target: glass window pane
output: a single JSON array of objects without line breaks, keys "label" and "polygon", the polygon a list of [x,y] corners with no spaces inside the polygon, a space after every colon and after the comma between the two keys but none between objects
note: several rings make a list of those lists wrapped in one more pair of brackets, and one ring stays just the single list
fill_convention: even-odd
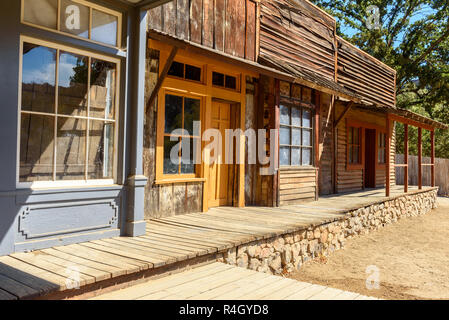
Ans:
[{"label": "glass window pane", "polygon": [[226,88],[236,90],[237,88],[237,78],[233,76],[226,76],[225,81],[225,86]]},{"label": "glass window pane", "polygon": [[353,162],[357,164],[359,163],[359,147],[354,147],[353,150],[354,151],[353,158]]},{"label": "glass window pane", "polygon": [[225,78],[224,74],[216,72],[213,72],[212,77],[212,82],[214,86],[224,87],[225,85]]},{"label": "glass window pane", "polygon": [[174,61],[171,66],[168,72],[169,77],[170,76],[173,76],[181,78],[184,78],[184,65],[185,64]]},{"label": "glass window pane", "polygon": [[302,120],[302,126],[308,128],[312,128],[311,113],[311,111],[307,109],[303,109]]},{"label": "glass window pane", "polygon": [[312,149],[308,148],[303,148],[302,151],[302,165],[312,165]]},{"label": "glass window pane", "polygon": [[293,107],[292,110],[292,116],[291,114],[292,120],[292,125],[295,126],[301,126],[301,118],[300,109],[295,107]]},{"label": "glass window pane", "polygon": [[88,58],[83,56],[65,52],[61,52],[60,55],[59,71],[58,86],[58,114],[78,116],[87,116],[88,97],[87,93],[88,75]]},{"label": "glass window pane", "polygon": [[20,157],[19,181],[24,182],[53,180],[53,168],[54,146],[54,117],[50,116],[33,115],[27,114],[21,114]]},{"label": "glass window pane", "polygon": [[97,41],[107,44],[115,46],[117,45],[117,37],[118,21],[117,17],[94,9],[92,9],[92,24],[91,39]]},{"label": "glass window pane", "polygon": [[301,164],[301,149],[299,148],[292,148],[291,151],[291,165],[294,166],[300,166]]},{"label": "glass window pane", "polygon": [[22,110],[51,113],[55,113],[55,96],[56,50],[28,43],[24,43],[23,48],[22,87]]},{"label": "glass window pane", "polygon": [[193,66],[186,64],[185,67],[185,79],[201,82],[201,68],[194,66]]},{"label": "glass window pane", "polygon": [[281,127],[280,130],[280,144],[283,145],[289,145],[291,144],[290,135],[290,128],[286,127]]},{"label": "glass window pane", "polygon": [[182,156],[181,161],[181,174],[195,174],[194,153],[193,142],[197,143],[199,139],[182,138],[181,152]]},{"label": "glass window pane", "polygon": [[303,86],[302,96],[302,100],[306,102],[311,103],[312,101],[312,89],[304,87]]},{"label": "glass window pane", "polygon": [[193,122],[195,121],[199,121],[200,119],[200,104],[201,106],[200,100],[197,99],[185,98],[184,103],[184,129],[188,131],[190,135],[194,135],[193,128]]},{"label": "glass window pane", "polygon": [[292,128],[292,145],[297,146],[301,146],[301,129],[297,128]]},{"label": "glass window pane", "polygon": [[348,161],[351,165],[353,162],[353,147],[351,146],[349,146],[348,157],[349,157]]},{"label": "glass window pane", "polygon": [[[164,174],[178,174],[179,172],[179,165],[180,159],[179,155],[180,149],[179,140],[175,141],[170,141],[170,137],[164,137],[164,161],[163,170]],[[178,157],[174,156],[175,157],[171,157],[172,149],[174,155],[178,154]]]},{"label": "glass window pane", "polygon": [[182,129],[182,112],[183,98],[179,96],[169,95],[167,94],[165,97],[165,133],[170,133],[176,129]]},{"label": "glass window pane", "polygon": [[85,174],[86,130],[87,120],[81,119],[58,117],[57,122],[56,171],[56,180],[85,180]]},{"label": "glass window pane", "polygon": [[312,132],[311,130],[303,129],[302,132],[302,145],[305,146],[312,146]]},{"label": "glass window pane", "polygon": [[348,144],[353,144],[353,132],[354,128],[350,127],[349,129],[348,136]]},{"label": "glass window pane", "polygon": [[114,146],[114,125],[111,123],[106,123],[102,121],[90,121],[89,134],[89,139],[88,172],[88,179],[113,179]]},{"label": "glass window pane", "polygon": [[92,59],[91,70],[90,105],[90,110],[89,117],[101,118],[114,119],[115,115],[116,91],[116,64],[100,60]]},{"label": "glass window pane", "polygon": [[286,106],[282,105],[280,105],[280,122],[281,124],[290,125],[290,108]]},{"label": "glass window pane", "polygon": [[290,97],[290,83],[282,81],[280,81],[280,94],[281,96]]},{"label": "glass window pane", "polygon": [[280,165],[282,166],[286,166],[290,165],[290,148],[288,147],[281,147],[280,150]]},{"label": "glass window pane", "polygon": [[354,130],[353,133],[354,131],[353,143],[357,145],[359,144],[359,129],[357,128],[352,129]]},{"label": "glass window pane", "polygon": [[24,0],[24,21],[36,24],[45,27],[57,30],[57,16],[58,0]]},{"label": "glass window pane", "polygon": [[89,38],[89,8],[78,3],[68,0],[61,0],[60,20],[61,22],[61,31],[65,32],[85,38]]},{"label": "glass window pane", "polygon": [[301,99],[301,86],[297,85],[292,85],[292,98],[299,99]]}]

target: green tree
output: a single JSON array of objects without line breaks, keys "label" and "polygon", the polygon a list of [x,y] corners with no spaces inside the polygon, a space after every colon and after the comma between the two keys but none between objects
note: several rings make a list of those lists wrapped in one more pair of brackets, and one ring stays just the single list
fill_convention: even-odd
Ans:
[{"label": "green tree", "polygon": [[[346,0],[339,1],[331,0],[315,0],[314,2],[337,19],[337,32],[344,38],[393,68],[397,71],[397,106],[413,111],[445,123],[449,123],[449,0],[364,0],[360,1]],[[436,153],[437,157],[449,158],[449,132],[438,130],[436,134]],[[372,12],[368,10],[370,6],[376,6],[379,10],[379,28],[368,28],[367,21],[372,22]],[[416,153],[417,130],[411,130],[410,137],[410,147],[412,155]],[[397,125],[397,131],[398,141],[403,141],[403,126]],[[430,144],[425,143],[426,148],[423,153],[430,154]],[[404,152],[401,142],[398,146],[398,152]],[[430,135],[424,134],[424,141],[428,141]]]}]

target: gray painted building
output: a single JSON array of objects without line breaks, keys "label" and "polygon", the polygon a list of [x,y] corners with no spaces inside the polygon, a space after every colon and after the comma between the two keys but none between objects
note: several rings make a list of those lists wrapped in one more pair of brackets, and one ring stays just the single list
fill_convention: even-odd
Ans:
[{"label": "gray painted building", "polygon": [[148,8],[168,1],[108,0],[12,0],[0,2],[0,37],[2,41],[0,89],[2,112],[0,119],[1,149],[0,192],[0,255],[120,235],[137,236],[145,233],[144,208],[144,189],[147,179],[143,176],[142,161],[146,33]]}]

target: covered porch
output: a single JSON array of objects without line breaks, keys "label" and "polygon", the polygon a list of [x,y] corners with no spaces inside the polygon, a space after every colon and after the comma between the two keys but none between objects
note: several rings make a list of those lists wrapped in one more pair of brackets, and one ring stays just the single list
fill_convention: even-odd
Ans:
[{"label": "covered porch", "polygon": [[120,237],[51,248],[28,253],[16,253],[0,258],[0,299],[65,298],[96,295],[108,288],[123,287],[140,280],[185,269],[195,265],[218,261],[272,274],[279,274],[293,267],[298,268],[305,262],[322,254],[328,254],[343,247],[347,237],[379,228],[404,216],[426,213],[435,206],[436,188],[425,187],[421,190],[411,187],[405,195],[401,185],[390,188],[390,197],[385,197],[385,189],[368,189],[360,192],[321,197],[319,201],[275,208],[255,207],[240,208],[224,207],[212,209],[207,213],[197,213],[148,221],[146,235],[132,238]]}]

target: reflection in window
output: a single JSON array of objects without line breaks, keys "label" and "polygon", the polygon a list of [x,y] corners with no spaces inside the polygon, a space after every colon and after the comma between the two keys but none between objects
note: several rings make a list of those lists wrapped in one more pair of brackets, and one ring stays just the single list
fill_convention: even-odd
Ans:
[{"label": "reflection in window", "polygon": [[115,46],[117,45],[117,33],[118,21],[117,17],[94,9],[92,11],[92,24],[91,39],[97,41]]},{"label": "reflection in window", "polygon": [[115,116],[115,102],[116,98],[115,94],[116,80],[116,64],[96,59],[92,59],[91,65],[90,94],[90,117],[105,119],[113,119]]},{"label": "reflection in window", "polygon": [[361,129],[359,128],[352,127],[348,127],[348,163],[351,164],[360,164],[361,162],[361,144],[360,137]]},{"label": "reflection in window", "polygon": [[24,43],[23,47],[22,86],[22,102],[21,109],[29,111],[39,112],[54,113],[55,105],[56,58],[56,50],[28,43]]},{"label": "reflection in window", "polygon": [[313,131],[312,124],[312,111],[306,107],[280,105],[280,165],[285,166],[309,166],[313,163],[312,158],[313,144],[312,135]]},{"label": "reflection in window", "polygon": [[[164,166],[163,170],[164,174],[196,174],[194,161],[195,159],[195,146],[198,147],[200,142],[199,132],[194,132],[194,122],[200,121],[201,100],[197,99],[167,94],[165,96],[165,125],[164,148]],[[175,129],[179,132],[174,132]]]},{"label": "reflection in window", "polygon": [[53,179],[54,139],[54,125],[55,117],[31,114],[22,114],[21,121],[20,151],[20,159],[19,180],[23,182],[40,181],[48,181]]},{"label": "reflection in window", "polygon": [[38,25],[44,27],[55,29],[57,28],[57,20],[58,4],[58,0],[24,0],[24,21]]},{"label": "reflection in window", "polygon": [[[94,59],[64,51],[23,43],[22,90],[19,182],[63,180],[108,179],[113,178],[115,139],[115,129],[116,64]],[[88,91],[88,77],[91,73],[91,85]],[[59,101],[56,109],[54,101]],[[90,104],[87,96],[90,91]],[[59,70],[57,77],[54,70]]]},{"label": "reflection in window", "polygon": [[61,114],[76,116],[87,116],[88,98],[88,57],[77,55],[65,52],[60,53],[59,67],[58,90],[58,113]]}]

